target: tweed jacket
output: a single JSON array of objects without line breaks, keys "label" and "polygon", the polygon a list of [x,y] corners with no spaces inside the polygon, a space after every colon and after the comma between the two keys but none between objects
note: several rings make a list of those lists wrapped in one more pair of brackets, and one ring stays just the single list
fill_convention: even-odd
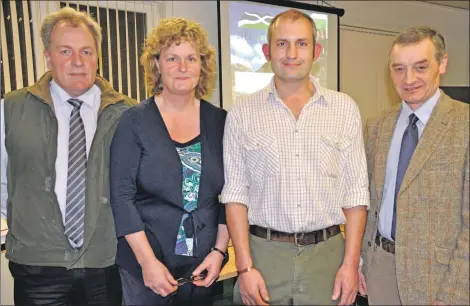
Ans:
[{"label": "tweed jacket", "polygon": [[[469,142],[469,105],[452,99],[441,91],[441,95],[423,132],[409,165],[397,197],[397,226],[395,252],[396,272],[399,294],[403,305],[430,305],[436,298],[448,305],[469,305]],[[361,254],[364,260],[363,271],[367,279],[367,269],[376,246],[374,242],[377,231],[380,208],[383,192],[387,159],[394,130],[401,108],[401,104],[368,121],[365,128],[365,142],[369,176],[371,200]]]}]

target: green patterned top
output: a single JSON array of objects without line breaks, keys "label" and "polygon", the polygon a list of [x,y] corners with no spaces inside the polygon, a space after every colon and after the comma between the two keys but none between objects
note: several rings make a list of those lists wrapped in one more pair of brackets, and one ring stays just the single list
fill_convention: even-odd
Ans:
[{"label": "green patterned top", "polygon": [[[182,188],[182,192],[184,207],[186,211],[190,212],[197,208],[198,197],[202,162],[201,157],[201,147],[200,138],[199,136],[184,144],[182,144],[175,142],[177,151],[180,157],[182,165],[182,173],[183,179]],[[179,229],[175,249],[175,254],[186,256],[193,256],[193,237],[189,237],[188,230],[192,233],[192,229],[184,229],[184,222],[188,216],[186,212],[182,218]]]}]

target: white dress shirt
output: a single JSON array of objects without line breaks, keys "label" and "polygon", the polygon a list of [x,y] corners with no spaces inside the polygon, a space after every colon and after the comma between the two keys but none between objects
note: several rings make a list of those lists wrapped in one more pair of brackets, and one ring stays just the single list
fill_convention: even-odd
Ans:
[{"label": "white dress shirt", "polygon": [[391,232],[393,215],[395,190],[397,171],[403,134],[409,123],[409,117],[413,112],[418,118],[417,124],[419,138],[421,138],[422,133],[431,115],[433,110],[439,99],[440,95],[440,90],[438,89],[434,95],[427,101],[420,106],[417,110],[413,111],[405,101],[402,101],[402,108],[399,116],[396,125],[392,138],[386,166],[386,170],[382,202],[380,211],[378,229],[380,234],[387,239],[393,241],[391,237]]},{"label": "white dress shirt", "polygon": [[308,232],[329,227],[333,225],[344,224],[346,220],[342,209],[363,205],[369,208],[369,198],[367,169],[362,132],[362,125],[359,110],[354,100],[345,94],[322,88],[313,76],[309,79],[315,88],[315,93],[303,108],[297,121],[291,111],[278,96],[273,79],[267,87],[249,96],[239,99],[228,114],[224,134],[224,157],[225,183],[220,199],[224,203],[235,202],[248,206],[248,222],[252,224],[284,232]]},{"label": "white dress shirt", "polygon": [[[69,132],[70,117],[73,107],[66,101],[72,97],[66,92],[65,92],[53,79],[50,84],[50,90],[58,126],[57,145],[57,157],[55,165],[56,176],[55,187],[55,191],[62,216],[62,220],[65,225],[65,214],[68,166],[68,154]],[[80,114],[85,128],[87,157],[95,134],[97,126],[98,111],[100,106],[101,91],[98,86],[94,85],[85,93],[75,98],[84,101],[80,109]],[[5,219],[7,216],[7,201],[8,197],[7,188],[7,174],[8,154],[5,147],[4,101],[2,99],[1,104],[1,130],[0,134],[1,138],[0,148],[1,152],[1,214]],[[69,240],[73,246],[73,242]]]}]

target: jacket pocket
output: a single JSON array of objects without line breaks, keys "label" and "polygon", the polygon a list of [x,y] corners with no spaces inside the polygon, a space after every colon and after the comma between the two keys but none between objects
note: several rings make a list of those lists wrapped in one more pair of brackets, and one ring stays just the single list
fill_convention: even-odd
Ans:
[{"label": "jacket pocket", "polygon": [[450,261],[452,258],[453,253],[453,249],[449,249],[445,248],[435,247],[435,251],[436,261],[441,264],[445,265],[449,265]]}]

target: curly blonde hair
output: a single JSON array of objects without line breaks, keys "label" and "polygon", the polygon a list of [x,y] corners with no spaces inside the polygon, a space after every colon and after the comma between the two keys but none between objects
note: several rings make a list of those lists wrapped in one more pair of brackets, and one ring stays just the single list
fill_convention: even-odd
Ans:
[{"label": "curly blonde hair", "polygon": [[159,95],[163,89],[161,75],[155,61],[162,52],[168,48],[175,42],[177,46],[182,42],[189,42],[197,51],[201,57],[201,72],[198,84],[195,89],[195,97],[199,99],[210,94],[213,90],[215,86],[216,68],[216,53],[214,48],[209,44],[207,33],[198,23],[182,18],[168,18],[160,20],[162,21],[153,29],[150,35],[146,39],[143,48],[143,53],[139,61],[143,66],[145,73],[145,81],[148,89],[148,93],[152,95]]}]

